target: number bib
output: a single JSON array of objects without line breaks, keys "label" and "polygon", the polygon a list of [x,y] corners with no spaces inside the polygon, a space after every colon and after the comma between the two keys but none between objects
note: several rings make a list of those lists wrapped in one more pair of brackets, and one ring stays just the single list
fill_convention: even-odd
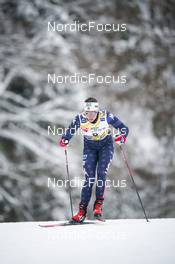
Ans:
[{"label": "number bib", "polygon": [[105,112],[103,111],[99,111],[98,118],[97,122],[95,123],[94,124],[89,122],[83,115],[80,115],[80,127],[82,131],[82,133],[85,137],[86,139],[90,140],[94,140],[96,141],[104,139],[106,136],[110,134],[110,129],[109,125],[107,121],[107,117]]}]

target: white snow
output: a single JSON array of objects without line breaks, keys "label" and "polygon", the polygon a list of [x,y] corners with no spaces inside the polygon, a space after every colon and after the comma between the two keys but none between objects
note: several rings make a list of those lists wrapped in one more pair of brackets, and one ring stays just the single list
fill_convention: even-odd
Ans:
[{"label": "white snow", "polygon": [[108,220],[104,223],[100,223],[93,225],[72,226],[48,228],[43,228],[39,227],[40,222],[10,223],[0,223],[0,260],[1,264],[44,264],[49,263],[53,264],[76,263],[93,263],[106,264],[110,263],[127,264],[149,264],[175,264],[175,219],[152,219],[147,223],[144,219],[134,220],[135,219],[125,220]]}]

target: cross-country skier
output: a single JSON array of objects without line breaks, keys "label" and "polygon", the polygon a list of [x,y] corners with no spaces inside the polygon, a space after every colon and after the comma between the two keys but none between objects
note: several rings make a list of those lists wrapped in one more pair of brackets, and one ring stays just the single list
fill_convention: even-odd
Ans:
[{"label": "cross-country skier", "polygon": [[125,143],[128,132],[128,127],[115,116],[109,112],[105,110],[100,109],[98,101],[94,98],[90,98],[86,99],[84,103],[84,111],[76,116],[73,120],[69,127],[63,135],[59,143],[60,147],[66,147],[76,130],[79,128],[81,129],[84,136],[83,164],[85,180],[81,193],[81,200],[79,206],[79,212],[73,216],[72,220],[78,222],[83,222],[86,216],[87,209],[91,196],[93,184],[95,181],[96,171],[97,169],[96,194],[96,199],[94,205],[93,212],[95,218],[102,218],[102,206],[104,198],[105,183],[108,169],[112,160],[114,151],[113,140],[111,132],[109,125],[112,125],[118,132],[114,139],[117,144],[121,144]]}]

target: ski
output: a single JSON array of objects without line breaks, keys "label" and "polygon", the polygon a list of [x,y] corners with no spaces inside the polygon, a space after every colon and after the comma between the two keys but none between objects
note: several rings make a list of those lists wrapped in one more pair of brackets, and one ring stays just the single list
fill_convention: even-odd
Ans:
[{"label": "ski", "polygon": [[64,226],[82,225],[91,224],[96,224],[96,222],[94,221],[90,221],[92,222],[88,221],[80,222],[69,221],[67,222],[62,223],[46,224],[39,224],[40,227],[47,228],[57,227]]},{"label": "ski", "polygon": [[102,218],[95,218],[94,220],[101,222],[106,222],[106,220]]},{"label": "ski", "polygon": [[96,221],[105,222],[106,220],[100,216],[94,216],[94,220]]}]

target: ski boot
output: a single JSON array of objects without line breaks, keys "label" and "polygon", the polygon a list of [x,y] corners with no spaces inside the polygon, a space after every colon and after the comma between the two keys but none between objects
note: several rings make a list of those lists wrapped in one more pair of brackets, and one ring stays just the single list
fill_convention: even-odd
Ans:
[{"label": "ski boot", "polygon": [[87,207],[83,206],[84,205],[79,205],[79,212],[75,215],[73,216],[71,222],[76,222],[74,223],[78,222],[76,223],[81,223],[85,220],[87,211]]},{"label": "ski boot", "polygon": [[94,218],[97,219],[102,219],[102,210],[103,200],[96,200],[94,204],[93,212],[94,214]]}]

